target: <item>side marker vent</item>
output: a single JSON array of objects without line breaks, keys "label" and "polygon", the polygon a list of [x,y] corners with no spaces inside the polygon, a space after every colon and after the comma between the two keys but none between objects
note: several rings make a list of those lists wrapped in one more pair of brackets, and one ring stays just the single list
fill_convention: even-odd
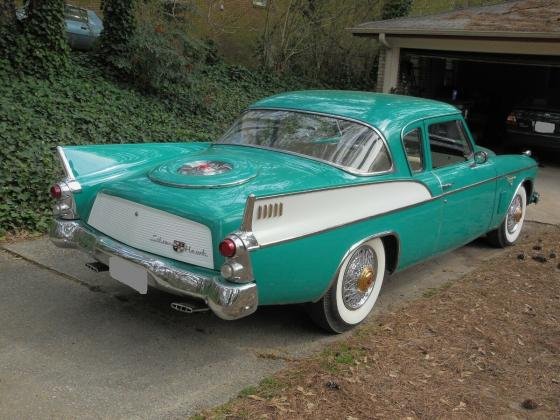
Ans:
[{"label": "side marker vent", "polygon": [[257,209],[257,219],[265,219],[277,217],[281,217],[283,214],[283,202],[278,202],[273,204],[267,204],[259,205]]}]

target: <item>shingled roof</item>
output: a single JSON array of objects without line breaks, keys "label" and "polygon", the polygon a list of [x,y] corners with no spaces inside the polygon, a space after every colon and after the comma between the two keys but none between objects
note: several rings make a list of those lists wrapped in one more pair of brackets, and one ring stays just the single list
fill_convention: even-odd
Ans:
[{"label": "shingled roof", "polygon": [[349,29],[354,35],[383,34],[404,35],[455,36],[490,36],[560,38],[560,0],[517,0],[499,4],[479,7],[474,7],[431,15],[393,19],[380,21],[367,22]]}]

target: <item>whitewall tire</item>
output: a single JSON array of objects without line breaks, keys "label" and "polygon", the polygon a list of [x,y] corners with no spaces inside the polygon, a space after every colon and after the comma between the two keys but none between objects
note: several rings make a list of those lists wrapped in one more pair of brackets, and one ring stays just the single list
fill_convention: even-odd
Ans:
[{"label": "whitewall tire", "polygon": [[527,193],[525,188],[523,185],[519,185],[507,209],[505,218],[501,225],[495,230],[488,233],[487,237],[491,244],[498,247],[504,247],[513,245],[519,237],[522,229],[526,214],[527,200]]},{"label": "whitewall tire", "polygon": [[310,314],[313,320],[321,327],[331,332],[339,333],[349,330],[363,321],[369,314],[375,305],[381,289],[385,274],[385,250],[381,238],[375,238],[362,243],[350,250],[344,258],[333,283],[321,300],[311,305]]}]

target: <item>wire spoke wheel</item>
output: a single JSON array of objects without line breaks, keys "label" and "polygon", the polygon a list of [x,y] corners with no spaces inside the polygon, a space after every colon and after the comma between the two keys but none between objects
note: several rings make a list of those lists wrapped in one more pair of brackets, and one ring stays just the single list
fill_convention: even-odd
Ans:
[{"label": "wire spoke wheel", "polygon": [[342,283],[342,296],[344,304],[348,309],[354,310],[360,308],[366,302],[372,291],[375,284],[375,274],[377,271],[377,258],[372,248],[367,245],[363,245],[355,251],[348,264],[344,273]]},{"label": "wire spoke wheel", "polygon": [[522,198],[520,194],[516,194],[510,205],[508,209],[506,224],[508,232],[512,234],[517,231],[520,227],[520,222],[523,216],[523,205]]},{"label": "wire spoke wheel", "polygon": [[332,332],[339,333],[349,330],[365,320],[372,310],[379,295],[385,274],[385,248],[381,238],[373,238],[358,244],[351,248],[343,258],[335,276],[335,280],[320,301],[311,304],[309,308],[311,316],[316,323],[326,330]]}]

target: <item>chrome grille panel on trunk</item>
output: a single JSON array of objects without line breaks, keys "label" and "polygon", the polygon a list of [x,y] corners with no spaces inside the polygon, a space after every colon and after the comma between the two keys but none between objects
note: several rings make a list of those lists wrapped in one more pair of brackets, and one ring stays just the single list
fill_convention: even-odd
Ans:
[{"label": "chrome grille panel on trunk", "polygon": [[102,193],[98,193],[88,220],[89,225],[118,241],[141,250],[206,268],[213,268],[212,242],[210,229],[205,225],[156,209],[117,197]]}]

